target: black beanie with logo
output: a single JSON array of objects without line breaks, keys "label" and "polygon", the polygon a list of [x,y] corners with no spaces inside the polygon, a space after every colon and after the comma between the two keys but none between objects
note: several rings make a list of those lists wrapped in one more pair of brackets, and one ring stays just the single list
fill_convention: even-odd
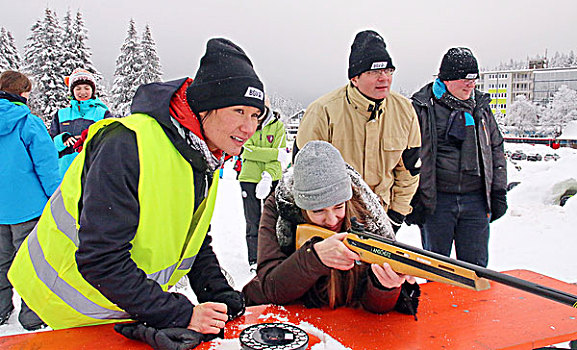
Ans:
[{"label": "black beanie with logo", "polygon": [[255,107],[264,112],[264,87],[253,68],[252,63],[243,50],[229,40],[221,38],[213,38],[208,41],[205,55],[201,58],[200,65],[193,82],[187,89],[187,102],[195,113],[238,105]]},{"label": "black beanie with logo", "polygon": [[351,48],[349,59],[348,78],[350,79],[367,71],[377,69],[396,68],[393,64],[392,59],[386,49],[386,45],[382,37],[374,31],[370,30],[365,30],[356,35]]},{"label": "black beanie with logo", "polygon": [[477,61],[470,49],[462,47],[458,47],[454,48],[450,48],[444,56],[443,56],[438,76],[441,81],[447,81],[465,79],[477,79],[479,75],[479,70]]}]

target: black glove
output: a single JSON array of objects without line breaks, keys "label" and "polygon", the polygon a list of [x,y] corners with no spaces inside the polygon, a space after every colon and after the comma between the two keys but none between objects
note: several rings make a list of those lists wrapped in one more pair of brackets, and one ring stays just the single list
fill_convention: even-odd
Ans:
[{"label": "black glove", "polygon": [[244,293],[236,291],[227,291],[218,293],[211,297],[211,301],[223,303],[227,305],[227,312],[229,319],[229,321],[244,314],[245,310],[245,302]]},{"label": "black glove", "polygon": [[410,284],[412,283],[405,282],[401,287],[401,292],[394,308],[397,311],[401,313],[414,316],[416,321],[416,316],[419,302],[419,298],[421,294],[420,290],[420,286],[416,283]]},{"label": "black glove", "polygon": [[408,225],[416,224],[417,225],[422,225],[426,221],[427,217],[430,213],[430,209],[427,209],[422,200],[421,194],[420,190],[417,190],[412,199],[411,202],[412,211],[406,216],[405,221]]},{"label": "black glove", "polygon": [[195,348],[204,341],[210,341],[218,335],[210,334],[202,334],[186,328],[174,328],[158,329],[146,326],[139,322],[134,323],[127,323],[117,324],[113,327],[115,331],[130,339],[144,342],[151,346],[154,350],[187,350]]},{"label": "black glove", "polygon": [[490,223],[498,219],[503,216],[506,212],[508,208],[506,194],[505,190],[491,191],[491,216]]},{"label": "black glove", "polygon": [[387,214],[390,220],[394,233],[398,233],[397,232],[401,226],[405,219],[405,216],[391,209],[387,210]]}]

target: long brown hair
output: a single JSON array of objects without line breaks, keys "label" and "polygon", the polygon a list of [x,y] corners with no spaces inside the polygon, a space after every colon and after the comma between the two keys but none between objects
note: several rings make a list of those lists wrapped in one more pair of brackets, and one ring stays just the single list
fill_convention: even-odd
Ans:
[{"label": "long brown hair", "polygon": [[[345,271],[335,269],[331,269],[330,275],[325,284],[316,287],[319,297],[323,303],[333,309],[342,306],[356,306],[357,301],[354,299],[355,291],[363,287],[359,285],[364,278],[368,264],[362,264],[360,265],[355,265],[352,269]],[[353,190],[353,197],[346,202],[345,217],[342,229],[344,231],[349,230],[351,226],[350,219],[356,217],[359,222],[363,223],[364,219],[368,217],[368,213],[365,207],[361,205],[361,199],[357,193]],[[303,209],[303,215],[308,219],[305,211]]]}]

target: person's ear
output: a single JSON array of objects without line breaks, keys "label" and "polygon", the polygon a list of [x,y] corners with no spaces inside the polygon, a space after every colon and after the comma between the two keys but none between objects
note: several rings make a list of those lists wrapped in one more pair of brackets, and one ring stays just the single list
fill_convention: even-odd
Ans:
[{"label": "person's ear", "polygon": [[351,82],[354,87],[358,87],[358,76],[354,76],[356,77],[351,78]]}]

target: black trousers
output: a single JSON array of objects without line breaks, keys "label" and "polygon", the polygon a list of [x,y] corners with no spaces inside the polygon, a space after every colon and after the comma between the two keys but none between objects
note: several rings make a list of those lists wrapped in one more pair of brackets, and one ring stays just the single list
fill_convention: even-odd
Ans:
[{"label": "black trousers", "polygon": [[[258,231],[261,217],[262,207],[261,199],[256,198],[255,189],[256,191],[256,183],[246,182],[240,182],[242,193],[243,204],[246,224],[246,238],[248,253],[248,260],[249,264],[253,264],[257,262],[258,236]],[[270,194],[269,195],[273,193],[279,181],[273,181]]]}]

